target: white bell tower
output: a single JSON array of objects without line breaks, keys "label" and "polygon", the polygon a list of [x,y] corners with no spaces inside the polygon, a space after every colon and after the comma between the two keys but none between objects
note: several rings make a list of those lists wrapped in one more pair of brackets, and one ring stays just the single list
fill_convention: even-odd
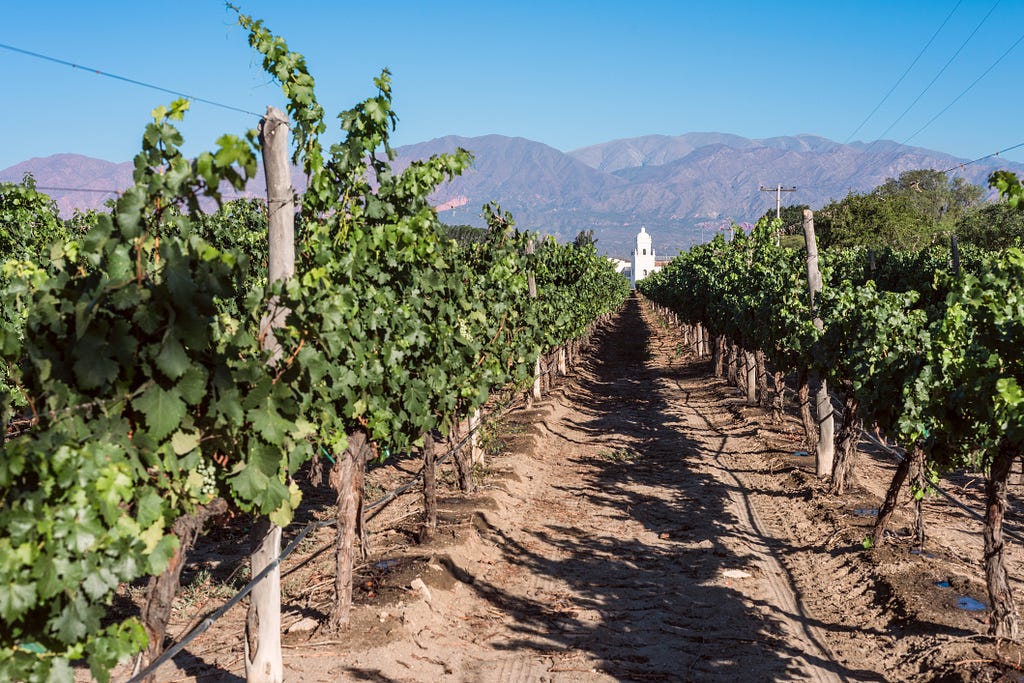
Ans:
[{"label": "white bell tower", "polygon": [[635,244],[631,259],[632,265],[631,271],[632,285],[635,288],[637,282],[655,271],[655,253],[650,234],[646,232],[645,227],[642,226],[640,232],[636,235]]}]

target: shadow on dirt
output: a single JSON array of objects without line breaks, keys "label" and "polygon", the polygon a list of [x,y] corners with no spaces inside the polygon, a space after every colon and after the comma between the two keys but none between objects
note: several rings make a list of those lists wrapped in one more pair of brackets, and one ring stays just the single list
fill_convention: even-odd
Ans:
[{"label": "shadow on dirt", "polygon": [[[843,679],[884,680],[873,672],[853,670],[787,644],[797,641],[762,603],[761,608],[730,586],[725,570],[756,572],[754,553],[738,553],[723,544],[720,537],[737,534],[727,485],[692,465],[706,455],[699,443],[687,437],[680,417],[671,408],[682,397],[665,393],[663,378],[676,379],[699,370],[691,367],[661,369],[652,363],[654,338],[641,316],[638,300],[631,297],[624,312],[596,333],[588,372],[578,378],[573,402],[584,418],[571,426],[611,446],[611,451],[598,457],[576,456],[590,474],[580,481],[567,482],[560,488],[608,512],[600,527],[587,528],[539,522],[535,529],[517,539],[494,527],[483,531],[502,550],[507,560],[553,586],[565,582],[572,591],[563,601],[538,585],[535,598],[514,596],[492,585],[463,576],[480,596],[516,617],[518,638],[494,646],[509,649],[584,651],[599,659],[602,671],[621,680],[790,680],[808,675],[799,659]],[[536,551],[542,545],[556,546],[563,554],[555,560]],[[730,546],[763,547],[764,539],[742,538]],[[641,540],[625,523],[638,522],[648,531]],[[796,613],[789,620],[807,626],[805,617]]]}]

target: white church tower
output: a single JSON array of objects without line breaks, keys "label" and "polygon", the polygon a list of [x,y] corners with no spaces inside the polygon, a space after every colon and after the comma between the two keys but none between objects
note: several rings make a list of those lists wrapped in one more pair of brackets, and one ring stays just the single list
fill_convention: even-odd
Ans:
[{"label": "white church tower", "polygon": [[655,253],[650,234],[646,232],[645,227],[641,226],[641,231],[637,234],[631,260],[631,285],[635,288],[637,282],[655,271]]}]

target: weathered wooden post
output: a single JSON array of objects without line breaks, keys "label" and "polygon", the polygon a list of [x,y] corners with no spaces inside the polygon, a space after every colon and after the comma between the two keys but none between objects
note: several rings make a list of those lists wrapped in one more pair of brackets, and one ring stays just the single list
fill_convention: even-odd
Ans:
[{"label": "weathered wooden post", "polygon": [[[834,454],[834,416],[825,377],[819,377],[819,386],[816,396],[816,403],[819,437],[816,452],[816,471],[818,476],[826,476],[832,474]],[[823,331],[823,322],[817,311],[815,297],[821,291],[823,284],[818,265],[818,255],[812,210],[803,209],[803,226],[807,252],[806,258],[810,299],[810,306],[814,325],[819,331]]]},{"label": "weathered wooden post", "polygon": [[424,524],[420,536],[421,541],[426,541],[432,536],[437,527],[437,511],[435,443],[432,433],[428,431],[423,434],[424,444],[422,449],[423,461]]},{"label": "weathered wooden post", "polygon": [[[538,400],[542,397],[541,384],[541,374],[540,355],[537,356],[534,367],[534,381],[531,393],[528,397],[532,406],[532,399]],[[532,267],[528,275],[528,283],[529,297],[533,300],[537,299],[537,291],[535,275]],[[532,256],[534,253],[534,243],[531,238],[526,245],[526,254]]]},{"label": "weathered wooden post", "polygon": [[[270,282],[285,280],[294,275],[294,193],[291,183],[291,167],[289,162],[288,119],[282,110],[269,106],[258,127],[267,188],[268,228],[268,274]],[[245,653],[246,678],[248,683],[283,683],[283,665],[280,639],[281,627],[281,579],[279,565],[252,590],[246,624]],[[251,532],[252,551],[250,559],[252,576],[256,576],[280,556],[282,529],[265,517],[258,517]],[[272,329],[283,326],[289,311],[274,298],[262,322],[260,331],[263,349],[271,351],[271,366],[281,358],[282,351]]]},{"label": "weathered wooden post", "polygon": [[485,456],[483,448],[480,446],[479,431],[482,419],[482,409],[477,407],[469,417],[468,426],[469,431],[470,461],[472,465],[481,467],[485,466]]},{"label": "weathered wooden post", "polygon": [[960,272],[960,253],[958,243],[958,237],[953,233],[950,237],[951,258],[953,271],[954,276],[959,276]]},{"label": "weathered wooden post", "polygon": [[749,350],[744,350],[744,364],[746,400],[749,405],[755,405],[757,402],[757,374],[755,354]]}]

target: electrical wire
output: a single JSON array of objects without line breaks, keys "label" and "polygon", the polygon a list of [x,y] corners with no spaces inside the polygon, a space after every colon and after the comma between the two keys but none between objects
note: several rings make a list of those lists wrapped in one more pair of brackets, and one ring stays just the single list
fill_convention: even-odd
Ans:
[{"label": "electrical wire", "polygon": [[[285,548],[280,555],[223,605],[200,622],[182,639],[166,650],[143,670],[133,675],[127,683],[140,683],[155,672],[161,665],[176,655],[245,597],[285,559],[296,549],[301,541],[311,532],[337,523],[337,517],[332,519],[310,522],[299,533]],[[390,493],[364,506],[364,512],[383,506],[407,491],[424,476],[422,470],[413,478]],[[467,432],[461,441],[435,462],[435,466],[442,464],[465,446],[476,432],[483,427],[483,420],[477,426]],[[501,411],[502,416],[517,406],[520,401],[514,400]]]},{"label": "electrical wire", "polygon": [[914,133],[901,143],[904,145],[928,127],[937,119],[955,104],[986,76],[1007,56],[1024,40],[1024,34],[1022,34],[1001,56],[947,105]]},{"label": "electrical wire", "polygon": [[112,194],[120,194],[124,190],[109,190],[94,188],[78,188],[68,187],[46,186],[37,185],[33,188],[37,190],[48,191],[77,192],[89,193]]},{"label": "electrical wire", "polygon": [[947,69],[981,28],[999,5],[1001,0],[997,0],[987,13],[939,71],[928,84],[906,109],[885,129],[875,142],[881,141],[890,130],[897,125],[931,88],[938,79],[944,74]]},{"label": "electrical wire", "polygon": [[926,50],[928,49],[956,11],[961,5],[963,0],[959,0],[939,27],[933,34],[929,40],[919,52],[912,62],[889,90],[867,116],[854,130],[846,139],[843,144],[847,144],[889,98],[917,63]]},{"label": "electrical wire", "polygon": [[[95,188],[88,188],[53,186],[35,185],[33,189],[37,190],[55,192],[74,192],[89,193],[112,194],[120,194],[124,192],[127,187],[119,190]],[[220,197],[231,198],[242,198],[265,199],[262,195],[258,197],[251,193],[227,192],[220,192]],[[18,184],[12,181],[0,181],[0,185],[9,184]]]},{"label": "electrical wire", "polygon": [[74,68],[92,72],[98,75],[157,91],[185,98],[191,101],[198,102],[223,109],[253,116],[262,119],[263,115],[241,108],[188,94],[142,81],[84,66],[68,61],[47,55],[27,50],[0,42],[0,48],[32,57],[38,59]]},{"label": "electrical wire", "polygon": [[978,158],[973,160],[962,163],[946,169],[940,172],[947,173],[961,169],[967,166],[1002,154],[1019,148],[1024,147],[1024,141],[1015,145],[1002,149],[998,151]]}]

